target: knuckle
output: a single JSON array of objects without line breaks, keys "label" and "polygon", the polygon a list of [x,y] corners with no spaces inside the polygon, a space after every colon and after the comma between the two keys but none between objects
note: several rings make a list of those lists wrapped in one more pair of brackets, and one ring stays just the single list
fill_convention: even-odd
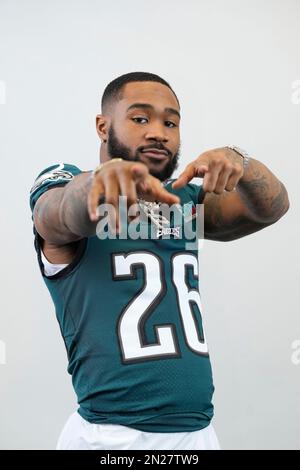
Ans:
[{"label": "knuckle", "polygon": [[108,195],[107,197],[106,195],[106,202],[107,204],[116,205],[117,203],[117,197],[116,197],[112,195]]},{"label": "knuckle", "polygon": [[221,166],[223,162],[223,160],[219,157],[215,157],[213,161],[212,159],[212,162],[213,166]]},{"label": "knuckle", "polygon": [[219,195],[223,193],[223,188],[218,188],[220,187],[214,189],[216,190],[214,192]]},{"label": "knuckle", "polygon": [[107,169],[104,169],[104,168],[96,174],[94,176],[92,180],[92,186],[97,185],[101,180],[102,182],[103,177],[103,173],[104,175],[107,171]]},{"label": "knuckle", "polygon": [[233,167],[233,171],[236,175],[241,174],[242,174],[242,169],[239,164],[234,164]]},{"label": "knuckle", "polygon": [[226,171],[231,172],[235,171],[235,165],[230,162],[225,162],[224,166]]}]

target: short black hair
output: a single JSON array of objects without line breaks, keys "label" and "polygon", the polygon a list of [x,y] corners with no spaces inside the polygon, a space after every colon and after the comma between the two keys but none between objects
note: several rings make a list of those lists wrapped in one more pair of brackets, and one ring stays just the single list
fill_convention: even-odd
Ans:
[{"label": "short black hair", "polygon": [[167,81],[155,74],[146,72],[132,72],[125,74],[118,77],[109,83],[106,87],[102,96],[101,105],[102,113],[105,113],[112,104],[116,101],[122,99],[122,90],[125,84],[132,82],[144,81],[148,81],[157,82],[162,84],[166,86],[172,91],[175,96],[179,106],[179,101],[174,91]]}]

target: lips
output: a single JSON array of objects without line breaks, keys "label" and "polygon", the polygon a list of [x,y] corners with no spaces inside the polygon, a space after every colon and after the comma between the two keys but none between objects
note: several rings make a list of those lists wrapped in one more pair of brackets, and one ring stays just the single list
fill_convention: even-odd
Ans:
[{"label": "lips", "polygon": [[161,150],[154,148],[149,148],[148,149],[144,149],[141,153],[146,156],[152,158],[159,160],[162,160],[168,157],[169,156],[167,151],[165,150]]}]

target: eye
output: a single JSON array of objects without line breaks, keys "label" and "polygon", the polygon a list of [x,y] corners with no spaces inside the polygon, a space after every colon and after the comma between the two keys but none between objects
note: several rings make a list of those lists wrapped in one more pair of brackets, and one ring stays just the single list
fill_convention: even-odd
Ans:
[{"label": "eye", "polygon": [[166,121],[164,122],[168,123],[172,125],[167,127],[177,127],[177,126],[174,122],[170,121]]},{"label": "eye", "polygon": [[[148,118],[142,117],[135,117],[131,119],[134,120],[132,121],[143,124],[145,123],[141,122],[141,121],[145,120],[144,121],[148,122]],[[172,128],[177,127],[177,126],[174,122],[170,121],[165,121],[165,125],[166,123],[167,127]]]},{"label": "eye", "polygon": [[144,120],[148,121],[147,118],[141,117],[135,117],[131,119],[135,122],[139,122],[140,124],[140,121],[135,121],[138,120]]}]

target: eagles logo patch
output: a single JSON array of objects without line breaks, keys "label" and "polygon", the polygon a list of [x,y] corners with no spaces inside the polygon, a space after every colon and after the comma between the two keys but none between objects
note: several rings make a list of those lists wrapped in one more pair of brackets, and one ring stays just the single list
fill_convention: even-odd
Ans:
[{"label": "eagles logo patch", "polygon": [[31,195],[47,182],[60,181],[70,181],[74,176],[72,173],[64,169],[64,163],[60,163],[57,167],[50,171],[39,176],[34,183],[30,191],[30,195]]}]

